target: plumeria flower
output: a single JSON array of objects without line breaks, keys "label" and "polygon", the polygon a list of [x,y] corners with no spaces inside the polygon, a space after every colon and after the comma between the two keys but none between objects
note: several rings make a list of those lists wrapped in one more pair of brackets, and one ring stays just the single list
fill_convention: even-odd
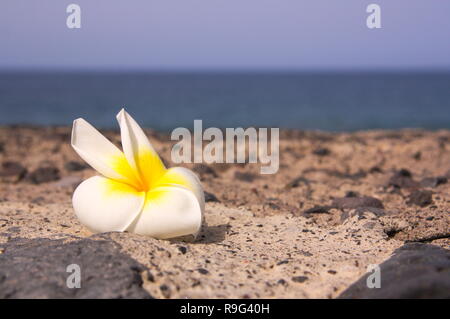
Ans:
[{"label": "plumeria flower", "polygon": [[78,186],[73,195],[73,204],[74,210],[81,223],[94,232],[125,231],[165,239],[190,235],[196,236],[200,230],[203,218],[204,206],[204,193],[198,178],[193,172],[185,168],[179,167],[167,169],[153,148],[142,129],[123,108],[117,116],[120,127],[123,152],[86,121],[80,118],[74,121],[72,132],[72,146],[79,156],[101,175],[89,178]]}]

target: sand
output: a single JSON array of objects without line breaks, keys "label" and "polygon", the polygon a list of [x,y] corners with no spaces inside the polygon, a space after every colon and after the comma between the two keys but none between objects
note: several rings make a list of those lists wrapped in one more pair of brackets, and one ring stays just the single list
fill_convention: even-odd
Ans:
[{"label": "sand", "polygon": [[[407,243],[422,243],[442,248],[445,253],[450,247],[450,182],[450,130],[433,131],[414,130],[337,133],[282,131],[280,139],[280,171],[274,175],[261,175],[257,164],[184,164],[197,172],[207,193],[205,224],[199,237],[193,242],[159,240],[128,233],[92,234],[78,222],[71,206],[71,196],[75,187],[84,179],[95,174],[70,147],[70,127],[28,127],[0,127],[0,245],[18,238],[30,239],[45,238],[70,242],[86,238],[111,241],[120,245],[120,251],[143,265],[141,287],[154,298],[336,298],[365,275],[369,264],[380,264],[390,259],[393,253]],[[173,144],[165,134],[148,130],[148,136],[168,166],[174,166],[170,159],[170,149]],[[102,132],[116,144],[120,142],[119,134],[115,130]],[[0,248],[0,259],[8,253]]]}]

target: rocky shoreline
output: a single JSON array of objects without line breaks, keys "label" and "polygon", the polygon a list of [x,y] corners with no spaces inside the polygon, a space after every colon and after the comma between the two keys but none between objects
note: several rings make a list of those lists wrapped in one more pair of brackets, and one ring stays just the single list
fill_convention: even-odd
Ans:
[{"label": "rocky shoreline", "polygon": [[[126,233],[91,234],[76,220],[71,207],[71,196],[74,189],[82,180],[95,174],[70,147],[70,127],[43,127],[11,126],[0,128],[0,298],[38,297],[87,298],[94,296],[104,298],[353,298],[450,297],[450,181],[450,131],[401,130],[397,131],[369,131],[350,133],[280,131],[280,169],[276,175],[261,175],[256,164],[188,164],[202,179],[207,199],[205,225],[196,242],[162,241]],[[65,266],[73,260],[80,264],[82,271],[97,288],[87,284],[76,290],[67,291]],[[171,142],[167,134],[147,131],[149,138],[168,166],[175,166],[170,159]],[[369,264],[380,264],[383,288],[371,290],[364,286]],[[117,131],[108,130],[101,132],[116,144],[121,140]],[[34,272],[31,267],[46,270],[40,273]]]}]

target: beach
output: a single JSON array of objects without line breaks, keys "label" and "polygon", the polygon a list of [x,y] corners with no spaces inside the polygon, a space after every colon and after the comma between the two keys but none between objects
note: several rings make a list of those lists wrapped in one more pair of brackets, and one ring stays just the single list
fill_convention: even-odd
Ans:
[{"label": "beach", "polygon": [[[205,190],[206,205],[205,220],[201,233],[195,241],[159,240],[128,233],[112,233],[92,234],[76,219],[70,199],[77,184],[96,173],[79,158],[70,145],[70,127],[36,126],[0,126],[0,298],[267,298],[397,298],[450,297],[450,130],[395,129],[335,133],[316,131],[280,130],[280,165],[277,174],[261,175],[259,164],[182,164],[197,173]],[[171,148],[175,143],[168,134],[146,130],[149,139],[168,167],[177,166],[171,160]],[[66,266],[73,263],[79,264],[82,272],[81,289],[66,288]],[[382,288],[369,289],[365,285],[369,265],[381,265]],[[119,131],[101,130],[115,144],[120,145]]]}]

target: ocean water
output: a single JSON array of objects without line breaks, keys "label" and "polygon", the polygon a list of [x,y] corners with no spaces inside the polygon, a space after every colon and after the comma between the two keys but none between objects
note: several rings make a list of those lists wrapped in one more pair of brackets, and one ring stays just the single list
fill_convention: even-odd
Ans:
[{"label": "ocean water", "polygon": [[141,123],[146,127],[162,130],[170,130],[179,126],[192,128],[194,119],[203,119],[203,127],[229,127],[250,126],[304,129],[317,129],[331,131],[350,131],[363,129],[416,127],[429,129],[450,128],[450,73],[249,73],[203,73],[59,72],[48,73],[30,72],[1,72],[0,77],[0,124],[70,125],[75,118],[82,117],[96,126],[104,128],[116,127],[115,114],[124,106]]}]

